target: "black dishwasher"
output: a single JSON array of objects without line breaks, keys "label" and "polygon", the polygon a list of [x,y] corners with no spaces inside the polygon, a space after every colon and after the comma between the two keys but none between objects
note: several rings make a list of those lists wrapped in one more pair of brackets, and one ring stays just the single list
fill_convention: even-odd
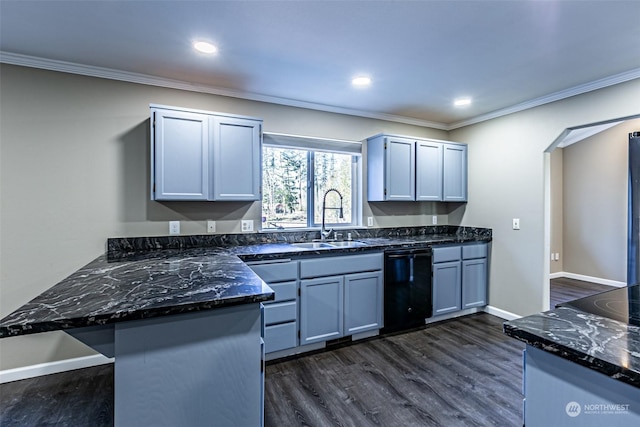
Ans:
[{"label": "black dishwasher", "polygon": [[425,319],[432,316],[432,252],[430,248],[393,250],[385,251],[384,310],[384,327],[382,332],[394,332],[419,326],[425,324]]}]

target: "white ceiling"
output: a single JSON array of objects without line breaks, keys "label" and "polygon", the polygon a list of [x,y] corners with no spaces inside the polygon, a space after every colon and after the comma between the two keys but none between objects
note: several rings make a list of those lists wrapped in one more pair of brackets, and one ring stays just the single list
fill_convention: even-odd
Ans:
[{"label": "white ceiling", "polygon": [[[192,1],[0,1],[0,62],[11,63],[221,94],[450,129],[558,99],[640,77],[640,1]],[[191,42],[196,39],[210,40],[220,48],[216,56],[205,56],[192,51]],[[350,79],[359,74],[371,75],[374,83],[367,89],[351,88]],[[474,105],[464,108],[452,107],[454,97],[473,96]]]}]

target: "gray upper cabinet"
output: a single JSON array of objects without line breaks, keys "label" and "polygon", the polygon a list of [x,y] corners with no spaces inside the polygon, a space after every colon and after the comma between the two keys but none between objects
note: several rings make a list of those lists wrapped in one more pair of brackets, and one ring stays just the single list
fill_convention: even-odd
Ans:
[{"label": "gray upper cabinet", "polygon": [[459,144],[445,143],[443,147],[443,201],[458,202],[463,202],[467,201],[467,146],[463,144]]},{"label": "gray upper cabinet", "polygon": [[152,110],[152,182],[151,197],[156,200],[207,200],[209,195],[209,119],[207,115],[173,110]]},{"label": "gray upper cabinet", "polygon": [[151,200],[170,200],[249,201],[260,200],[261,162],[261,129],[262,123],[260,119],[170,107],[151,105],[151,146],[152,157],[151,178]]},{"label": "gray upper cabinet", "polygon": [[213,148],[210,155],[210,162],[213,166],[213,200],[231,200],[235,201],[244,200],[251,201],[260,200],[261,168],[261,131],[262,121],[240,118],[215,116],[211,118],[213,125],[210,129],[212,136]]},{"label": "gray upper cabinet", "polygon": [[415,201],[415,140],[398,137],[380,135],[368,140],[367,144],[368,178],[368,201]]},{"label": "gray upper cabinet", "polygon": [[466,145],[462,144],[419,138],[414,138],[380,134],[367,139],[367,191],[368,201],[467,201],[467,156]]},{"label": "gray upper cabinet", "polygon": [[418,140],[416,143],[416,201],[439,201],[443,200],[443,165],[442,161],[443,151],[443,144],[437,142]]}]

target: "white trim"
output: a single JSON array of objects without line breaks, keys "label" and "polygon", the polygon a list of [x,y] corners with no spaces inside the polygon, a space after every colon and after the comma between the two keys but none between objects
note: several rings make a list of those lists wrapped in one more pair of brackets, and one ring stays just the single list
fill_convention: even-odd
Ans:
[{"label": "white trim", "polygon": [[567,278],[589,282],[605,285],[616,287],[626,287],[628,283],[618,281],[590,276],[572,273],[566,272],[559,272],[550,274],[550,279],[557,278]]},{"label": "white trim", "polygon": [[489,314],[496,316],[508,321],[513,320],[523,317],[518,315],[501,309],[493,306],[488,305],[484,307],[484,311]]},{"label": "white trim", "polygon": [[0,371],[0,384],[31,378],[39,376],[53,374],[78,369],[102,365],[104,364],[113,363],[114,359],[99,355],[95,355],[82,357],[58,361],[39,364]]},{"label": "white trim", "polygon": [[448,124],[383,113],[352,109],[260,94],[233,90],[148,75],[117,70],[108,68],[91,66],[0,51],[0,62],[9,64],[115,80],[223,96],[328,112],[421,126],[448,131],[518,112],[574,96],[639,78],[640,78],[640,68],[635,69],[567,89],[462,121]]},{"label": "white trim", "polygon": [[438,129],[447,130],[447,124],[383,113],[352,109],[260,94],[246,92],[199,84],[194,84],[183,81],[101,67],[89,66],[70,62],[47,59],[0,51],[0,62],[9,64],[88,76],[148,85],[202,93],[205,93],[236,98],[329,112],[401,123]]}]

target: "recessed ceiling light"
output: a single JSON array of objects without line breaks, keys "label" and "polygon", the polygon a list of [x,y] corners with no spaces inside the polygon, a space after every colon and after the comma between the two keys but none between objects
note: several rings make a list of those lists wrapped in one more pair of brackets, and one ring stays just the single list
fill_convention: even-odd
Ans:
[{"label": "recessed ceiling light", "polygon": [[210,54],[216,53],[218,49],[217,48],[216,46],[208,42],[203,41],[193,42],[193,47],[198,51],[203,53]]},{"label": "recessed ceiling light", "polygon": [[471,104],[472,102],[471,98],[459,98],[455,100],[454,101],[454,106],[459,107],[467,106]]},{"label": "recessed ceiling light", "polygon": [[371,84],[371,78],[369,77],[364,76],[360,76],[352,79],[352,85],[356,86],[361,87],[367,86]]}]

